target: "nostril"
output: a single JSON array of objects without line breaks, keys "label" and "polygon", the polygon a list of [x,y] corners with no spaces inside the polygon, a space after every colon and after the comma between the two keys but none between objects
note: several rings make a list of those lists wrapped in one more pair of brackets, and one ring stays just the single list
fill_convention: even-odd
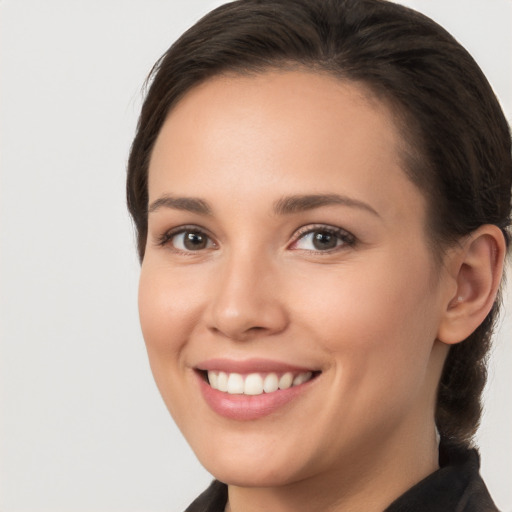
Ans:
[{"label": "nostril", "polygon": [[259,335],[263,335],[267,332],[270,332],[270,329],[260,326],[246,327],[238,329],[230,326],[224,326],[223,325],[224,329],[216,326],[211,326],[209,330],[215,334],[223,336],[235,341],[246,341],[250,339]]}]

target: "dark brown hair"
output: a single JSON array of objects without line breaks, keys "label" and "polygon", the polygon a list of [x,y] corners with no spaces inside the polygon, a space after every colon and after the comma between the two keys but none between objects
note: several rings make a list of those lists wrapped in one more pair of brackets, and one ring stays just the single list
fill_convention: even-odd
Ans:
[{"label": "dark brown hair", "polygon": [[[128,206],[137,230],[139,257],[143,260],[147,234],[147,174],[152,149],[166,116],[188,90],[211,77],[223,73],[257,73],[274,68],[283,69],[300,66],[310,70],[329,73],[341,79],[364,84],[374,94],[392,106],[405,143],[406,172],[427,197],[429,205],[429,236],[436,254],[483,224],[494,224],[501,228],[508,242],[512,166],[509,128],[493,91],[476,63],[454,38],[432,20],[408,8],[382,0],[239,0],[219,7],[207,15],[181,36],[155,65],[150,76],[151,83],[142,110],[129,158],[127,188]],[[439,385],[436,420],[442,439],[453,444],[468,445],[477,428],[481,413],[481,394],[486,378],[486,361],[492,328],[498,311],[498,300],[481,326],[463,342],[451,347]]]}]

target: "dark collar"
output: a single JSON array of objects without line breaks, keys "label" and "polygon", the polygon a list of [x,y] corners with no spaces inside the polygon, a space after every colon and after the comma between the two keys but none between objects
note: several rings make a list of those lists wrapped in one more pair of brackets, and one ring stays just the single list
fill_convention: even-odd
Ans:
[{"label": "dark collar", "polygon": [[224,484],[216,480],[214,480],[206,491],[205,491],[187,508],[185,512],[224,512],[228,497],[227,485]]},{"label": "dark collar", "polygon": [[[440,469],[428,476],[410,489],[391,504],[384,512],[499,512],[490,496],[486,487],[479,473],[479,455],[475,449],[462,449],[440,445]],[[187,508],[185,512],[224,512],[228,497],[227,486],[218,481],[213,481],[209,488],[204,492]]]}]

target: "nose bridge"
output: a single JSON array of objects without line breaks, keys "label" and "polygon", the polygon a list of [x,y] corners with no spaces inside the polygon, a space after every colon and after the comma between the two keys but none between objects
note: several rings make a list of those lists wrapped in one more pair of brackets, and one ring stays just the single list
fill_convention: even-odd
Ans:
[{"label": "nose bridge", "polygon": [[262,250],[255,250],[249,247],[240,247],[232,249],[222,262],[216,281],[216,289],[211,305],[210,328],[230,338],[237,339],[245,339],[256,334],[272,334],[280,331],[286,326],[287,320],[284,305],[276,292],[276,283],[278,271],[271,257]]}]

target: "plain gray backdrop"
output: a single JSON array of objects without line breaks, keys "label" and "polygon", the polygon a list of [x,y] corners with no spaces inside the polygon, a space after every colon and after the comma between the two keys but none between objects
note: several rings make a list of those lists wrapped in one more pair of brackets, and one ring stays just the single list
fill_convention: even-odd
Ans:
[{"label": "plain gray backdrop", "polygon": [[[138,323],[136,299],[138,271],[133,232],[125,206],[124,192],[125,164],[141,102],[141,86],[152,65],[177,36],[220,1],[192,0],[0,0],[1,115],[0,240],[0,512],[84,512],[181,511],[207,484],[211,477],[201,468],[168,415],[151,376]],[[403,2],[431,16],[451,31],[472,53],[492,82],[510,121],[512,109],[512,0],[412,0]],[[479,437],[482,457],[482,473],[500,509],[512,512],[512,377],[512,300],[509,296],[493,356],[484,418]]]}]

